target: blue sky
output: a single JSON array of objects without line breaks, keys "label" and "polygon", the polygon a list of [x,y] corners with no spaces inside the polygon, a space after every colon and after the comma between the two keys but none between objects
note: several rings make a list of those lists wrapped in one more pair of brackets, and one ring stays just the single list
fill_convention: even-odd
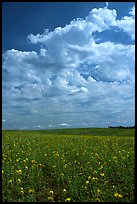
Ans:
[{"label": "blue sky", "polygon": [[79,127],[104,127],[118,125],[122,125],[129,126],[134,125],[135,115],[135,7],[134,2],[6,2],[2,4],[2,127],[5,129],[45,129],[56,128]]}]

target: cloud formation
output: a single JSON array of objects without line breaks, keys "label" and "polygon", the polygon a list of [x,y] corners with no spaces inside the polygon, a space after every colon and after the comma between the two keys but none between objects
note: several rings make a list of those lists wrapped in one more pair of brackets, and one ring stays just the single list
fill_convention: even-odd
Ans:
[{"label": "cloud formation", "polygon": [[135,6],[129,12],[129,16],[124,16],[121,20],[117,20],[117,13],[115,9],[112,10],[108,9],[108,2],[105,8],[95,8],[91,10],[87,17],[74,19],[67,25],[63,27],[58,27],[51,31],[47,29],[41,34],[30,34],[27,38],[29,43],[40,44],[40,48],[39,52],[35,52],[21,51],[13,49],[9,50],[3,54],[2,78],[3,90],[3,118],[5,118],[10,127],[17,126],[26,127],[31,120],[30,128],[40,127],[79,126],[86,124],[85,126],[102,126],[114,121],[132,121],[134,117],[134,74],[135,44],[130,44],[126,45],[121,43],[117,43],[110,41],[106,41],[99,43],[93,33],[100,33],[106,30],[114,30],[118,29],[130,36],[134,43],[135,31]]}]

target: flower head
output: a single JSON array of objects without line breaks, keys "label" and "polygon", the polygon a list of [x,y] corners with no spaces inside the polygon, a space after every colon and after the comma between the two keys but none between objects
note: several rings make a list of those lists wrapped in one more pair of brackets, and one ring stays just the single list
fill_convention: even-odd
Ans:
[{"label": "flower head", "polygon": [[53,195],[54,192],[52,190],[48,192],[50,193],[48,194]]},{"label": "flower head", "polygon": [[22,170],[20,169],[15,171],[19,174],[23,173],[22,172]]},{"label": "flower head", "polygon": [[54,198],[50,196],[49,195],[48,200],[52,202],[54,199]]},{"label": "flower head", "polygon": [[98,198],[97,197],[96,202],[101,202],[100,198]]},{"label": "flower head", "polygon": [[28,193],[34,193],[34,189],[30,189],[29,188]]},{"label": "flower head", "polygon": [[122,198],[123,197],[122,194],[119,194],[119,198]]},{"label": "flower head", "polygon": [[28,168],[26,165],[25,167],[26,171]]},{"label": "flower head", "polygon": [[34,164],[38,163],[34,160],[31,160],[32,165],[33,164]]},{"label": "flower head", "polygon": [[17,179],[18,183],[21,183],[21,179]]},{"label": "flower head", "polygon": [[10,179],[8,182],[8,184],[12,184],[12,180]]},{"label": "flower head", "polygon": [[98,195],[101,191],[100,189],[97,189],[97,190]]},{"label": "flower head", "polygon": [[86,185],[90,184],[89,183],[89,181],[86,181]]},{"label": "flower head", "polygon": [[70,202],[71,200],[71,198],[67,198],[66,197],[65,202]]},{"label": "flower head", "polygon": [[63,189],[64,194],[66,191],[66,189]]},{"label": "flower head", "polygon": [[94,181],[99,179],[97,177],[93,177],[92,180]]},{"label": "flower head", "polygon": [[92,179],[91,178],[91,176],[88,176],[88,180]]},{"label": "flower head", "polygon": [[22,186],[20,189],[21,194],[24,194],[24,190]]},{"label": "flower head", "polygon": [[41,168],[43,165],[41,163],[37,165],[37,166]]},{"label": "flower head", "polygon": [[116,192],[115,194],[114,192],[114,196],[117,198],[122,198],[123,196],[123,195]]}]

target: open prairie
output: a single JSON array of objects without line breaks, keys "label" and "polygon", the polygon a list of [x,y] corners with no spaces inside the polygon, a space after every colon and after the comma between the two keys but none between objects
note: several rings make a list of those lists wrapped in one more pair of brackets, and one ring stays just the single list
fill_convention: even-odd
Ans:
[{"label": "open prairie", "polygon": [[63,129],[59,130],[23,131],[10,131],[2,130],[2,198],[3,202],[51,202],[55,201],[66,202],[118,202],[129,202],[134,201],[135,178],[134,174],[135,164],[134,129],[89,128],[85,129]]}]

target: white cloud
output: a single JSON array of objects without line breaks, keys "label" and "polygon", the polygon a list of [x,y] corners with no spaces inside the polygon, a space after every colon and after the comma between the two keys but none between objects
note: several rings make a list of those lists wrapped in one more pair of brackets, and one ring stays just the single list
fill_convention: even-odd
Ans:
[{"label": "white cloud", "polygon": [[93,32],[99,31],[98,32],[104,31],[103,30],[108,28],[113,25],[114,25],[116,20],[117,14],[115,9],[111,10],[107,9],[107,7],[102,8],[96,9],[97,8],[92,9],[90,13],[87,17],[86,19],[87,23],[90,23],[90,21],[93,25],[93,29],[94,27]]},{"label": "white cloud", "polygon": [[115,24],[118,28],[123,30],[125,32],[129,34],[134,41],[135,37],[135,8],[134,6],[130,12],[129,10],[129,14],[132,16],[124,16],[121,20],[117,20]]},{"label": "white cloud", "polygon": [[[51,39],[52,41],[54,38],[55,47],[56,45],[56,41],[58,41],[58,43],[62,44],[63,41],[65,41],[71,44],[82,44],[86,42],[87,40],[87,44],[90,38],[91,40],[91,34],[94,32],[101,32],[105,29],[114,24],[116,20],[117,14],[115,9],[111,10],[107,9],[107,7],[103,7],[105,8],[98,8],[100,9],[95,8],[91,10],[89,14],[85,19],[79,18],[72,20],[69,24],[62,28],[60,27],[55,28],[53,31],[49,32],[49,30],[47,33],[47,31],[42,34],[38,34],[36,35],[30,34],[28,37],[29,42],[34,43],[43,43],[47,45],[48,47],[48,52],[50,49],[49,44],[52,45]],[[63,40],[62,38],[63,35]]]},{"label": "white cloud", "polygon": [[60,126],[70,126],[70,125],[65,123],[61,123],[61,124],[58,125]]},{"label": "white cloud", "polygon": [[[88,114],[85,116],[82,115],[81,119],[77,117],[81,124],[87,124],[92,121],[99,120],[98,117],[102,120],[108,117],[107,122],[112,116],[111,110],[119,110],[122,114],[125,109],[129,110],[133,116],[134,110],[131,111],[131,107],[134,107],[134,69],[135,49],[135,45],[125,45],[108,41],[107,42],[97,43],[92,34],[95,32],[101,32],[106,29],[112,29],[116,26],[129,34],[134,40],[134,31],[133,27],[134,23],[134,8],[129,12],[130,16],[124,16],[121,20],[117,20],[117,15],[116,10],[112,10],[108,9],[108,4],[106,1],[106,7],[97,9],[92,9],[88,16],[84,19],[75,19],[63,28],[59,27],[51,31],[47,30],[42,34],[35,35],[31,34],[27,37],[31,43],[41,43],[46,48],[41,48],[39,52],[23,52],[15,49],[9,50],[3,54],[3,101],[10,100],[10,104],[3,104],[5,115],[9,112],[9,117],[12,118],[12,114],[16,115],[15,119],[19,121],[18,115],[24,113],[28,113],[33,116],[38,114],[43,126],[39,126],[44,128],[43,118],[49,117],[52,113],[60,113],[62,118],[66,112],[74,112],[77,116],[77,112],[84,112]],[[71,125],[66,122],[63,123],[57,120],[56,125],[66,126]],[[94,110],[98,113],[92,113],[93,119],[89,118],[88,112]],[[47,121],[47,127],[55,127],[53,123],[49,124]],[[128,118],[129,114],[125,112],[123,118]],[[29,122],[29,117],[25,120]],[[35,126],[41,123],[37,122]],[[88,122],[82,121],[86,119]],[[114,115],[114,118],[119,116]],[[105,112],[104,110],[109,110]]]},{"label": "white cloud", "polygon": [[106,2],[106,9],[108,6],[108,2]]},{"label": "white cloud", "polygon": [[[56,41],[60,42],[61,45],[64,40],[67,42],[71,44],[82,44],[87,42],[87,44],[90,38],[91,40],[91,35],[95,32],[101,32],[106,29],[109,29],[114,26],[126,32],[134,39],[135,33],[135,5],[129,12],[129,16],[125,16],[121,19],[117,21],[117,13],[115,9],[111,10],[112,9],[108,9],[108,2],[106,2],[106,7],[97,9],[97,8],[92,9],[88,15],[85,19],[79,18],[72,20],[69,24],[62,28],[58,27],[52,31],[50,32],[47,28],[43,34],[39,34],[35,35],[31,34],[28,37],[29,42],[34,43],[45,43],[47,46],[52,45],[51,40],[52,39],[53,40],[54,38],[55,47],[56,45]],[[62,38],[63,35],[63,40]],[[63,45],[62,48],[63,50]]]},{"label": "white cloud", "polygon": [[135,6],[133,6],[129,12],[129,13],[135,20]]}]

